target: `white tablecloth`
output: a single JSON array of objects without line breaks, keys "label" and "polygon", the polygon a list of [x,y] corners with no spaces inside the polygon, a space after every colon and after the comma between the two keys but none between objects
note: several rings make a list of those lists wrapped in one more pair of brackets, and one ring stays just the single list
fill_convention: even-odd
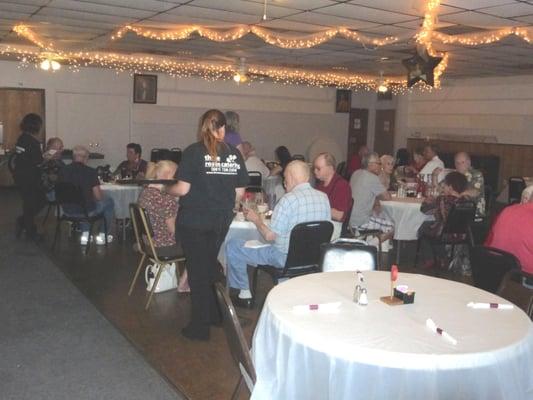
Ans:
[{"label": "white tablecloth", "polygon": [[[226,266],[225,247],[226,243],[231,239],[258,240],[262,242],[267,243],[262,236],[253,223],[248,221],[238,221],[234,219],[231,224],[223,244],[219,252],[218,257],[219,262],[225,267]],[[342,225],[340,222],[332,221],[334,228],[332,236],[332,240],[339,238],[342,230]],[[267,225],[271,224],[269,219],[266,220]]]},{"label": "white tablecloth", "polygon": [[102,190],[109,197],[113,198],[115,206],[115,218],[120,219],[126,219],[130,217],[129,210],[129,204],[137,202],[139,195],[142,190],[142,186],[133,185],[129,185],[107,184],[108,183],[100,185]]},{"label": "white tablecloth", "polygon": [[[356,278],[354,272],[331,272],[294,278],[278,285],[270,291],[254,335],[252,352],[257,375],[257,382],[252,394],[252,400],[300,399],[313,400],[401,399],[410,400],[488,400],[524,400],[533,398],[533,326],[527,315],[516,307],[512,310],[475,310],[465,306],[469,301],[509,303],[495,295],[461,283],[415,274],[400,274],[399,283],[406,284],[416,292],[414,305],[389,306],[379,300],[390,293],[389,272],[364,272],[369,300],[368,306],[359,306],[352,301]],[[294,305],[319,304],[330,302],[342,302],[338,313],[321,313],[316,311],[298,315],[291,310]],[[431,318],[459,342],[454,345],[425,327],[426,318]]]},{"label": "white tablecloth", "polygon": [[388,201],[380,201],[382,211],[388,218],[394,222],[394,239],[399,240],[417,240],[417,233],[418,229],[423,222],[427,220],[433,220],[432,216],[424,214],[420,211],[422,200],[413,198],[398,198]]}]

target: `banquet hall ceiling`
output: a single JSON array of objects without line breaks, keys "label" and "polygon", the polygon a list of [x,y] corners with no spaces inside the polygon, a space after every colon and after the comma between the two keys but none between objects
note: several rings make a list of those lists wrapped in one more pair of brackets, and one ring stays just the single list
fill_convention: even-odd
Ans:
[{"label": "banquet hall ceiling", "polygon": [[[268,0],[267,5],[267,21],[262,21],[264,1],[260,0],[10,0],[0,2],[0,44],[31,44],[11,30],[16,23],[26,24],[45,39],[55,43],[57,47],[76,50],[91,49],[129,53],[145,53],[163,55],[185,59],[229,63],[237,63],[243,56],[248,64],[286,66],[317,70],[340,70],[375,75],[382,71],[386,74],[399,75],[406,73],[400,61],[413,54],[415,43],[413,37],[424,20],[425,0]],[[208,40],[195,34],[188,39],[179,41],[159,41],[142,38],[130,32],[121,39],[113,41],[109,38],[120,27],[127,24],[153,28],[170,29],[182,25],[200,25],[216,28],[226,28],[241,24],[255,25],[276,30],[283,33],[301,34],[321,31],[331,27],[345,27],[364,35],[380,38],[392,35],[403,38],[400,42],[377,48],[351,41],[339,36],[318,46],[307,49],[284,49],[270,45],[251,33],[235,41],[222,43]],[[434,50],[449,52],[449,64],[443,79],[479,76],[507,76],[533,73],[533,45],[512,35],[496,43],[472,47],[435,43]],[[533,27],[533,1],[509,0],[441,0],[436,27],[438,31],[451,35],[492,30],[504,27]]]}]

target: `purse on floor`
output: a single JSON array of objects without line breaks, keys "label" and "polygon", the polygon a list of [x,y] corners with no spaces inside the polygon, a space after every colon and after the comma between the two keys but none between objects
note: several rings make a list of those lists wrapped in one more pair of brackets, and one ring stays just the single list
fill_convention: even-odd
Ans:
[{"label": "purse on floor", "polygon": [[[178,288],[177,286],[176,264],[172,263],[170,264],[165,264],[163,267],[160,278],[156,287],[153,293],[158,293]],[[145,270],[145,280],[147,284],[147,291],[151,291],[153,285],[159,269],[159,265],[154,265],[148,264]]]}]

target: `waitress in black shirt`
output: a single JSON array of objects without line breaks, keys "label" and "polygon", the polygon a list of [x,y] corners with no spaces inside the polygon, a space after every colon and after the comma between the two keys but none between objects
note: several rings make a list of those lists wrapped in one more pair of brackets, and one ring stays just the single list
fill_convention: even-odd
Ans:
[{"label": "waitress in black shirt", "polygon": [[218,309],[213,286],[219,275],[217,256],[233,218],[233,210],[236,199],[240,199],[248,182],[248,174],[240,152],[231,145],[224,143],[226,121],[223,113],[218,110],[209,110],[201,117],[199,136],[201,140],[184,149],[178,173],[179,182],[170,190],[174,194],[180,196],[180,205],[176,223],[176,234],[181,243],[186,257],[191,291],[191,316],[189,324],[182,331],[182,335],[190,339],[201,340],[209,340],[209,325],[221,323],[221,316]]},{"label": "waitress in black shirt", "polygon": [[21,134],[16,143],[16,153],[15,168],[13,174],[15,183],[18,188],[22,198],[23,215],[17,218],[17,238],[25,229],[27,239],[40,240],[41,236],[37,233],[34,218],[46,204],[45,194],[41,186],[41,172],[40,165],[43,161],[41,145],[38,139],[42,124],[42,120],[40,116],[36,114],[30,113],[23,118],[20,124]]}]

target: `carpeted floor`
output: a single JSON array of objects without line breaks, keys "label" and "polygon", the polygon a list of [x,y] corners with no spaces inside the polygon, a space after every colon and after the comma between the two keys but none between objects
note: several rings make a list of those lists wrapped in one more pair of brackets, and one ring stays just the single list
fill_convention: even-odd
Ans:
[{"label": "carpeted floor", "polygon": [[5,400],[48,399],[114,399],[184,399],[153,369],[126,339],[117,331],[51,262],[38,247],[25,241],[15,241],[11,232],[6,232],[7,225],[3,219],[0,229],[0,397]]}]

